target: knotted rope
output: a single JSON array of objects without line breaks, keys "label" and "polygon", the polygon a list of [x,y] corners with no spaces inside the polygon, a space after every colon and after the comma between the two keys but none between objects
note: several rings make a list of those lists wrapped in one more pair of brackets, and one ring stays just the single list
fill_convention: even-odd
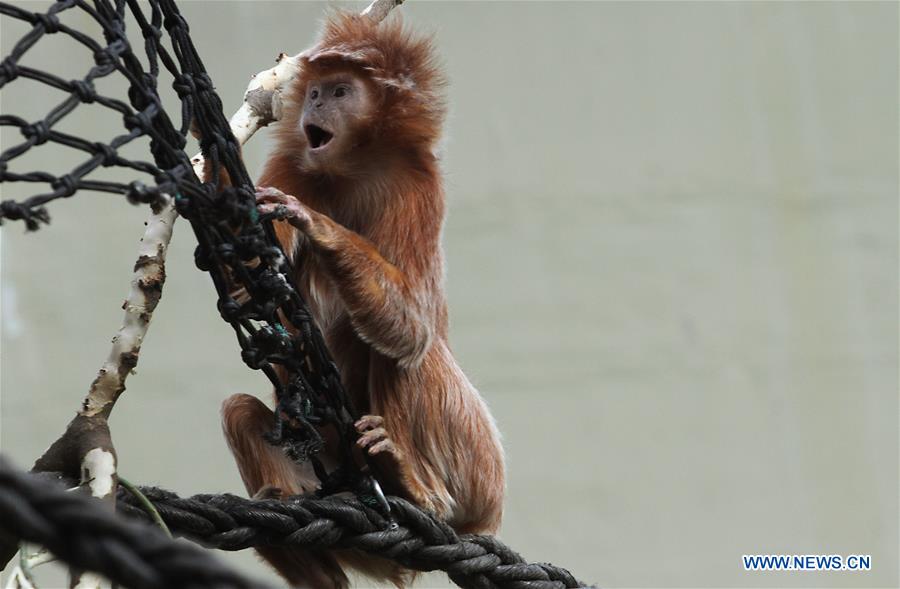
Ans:
[{"label": "knotted rope", "polygon": [[[397,497],[388,497],[393,522],[355,497],[292,497],[285,500],[251,500],[228,494],[204,494],[182,499],[172,492],[153,487],[142,487],[141,492],[149,499],[172,532],[209,546],[224,550],[237,550],[260,546],[301,546],[321,548],[352,548],[397,562],[408,568],[420,571],[445,571],[453,582],[466,589],[498,589],[502,588],[563,589],[583,586],[566,569],[548,564],[530,564],[494,536],[468,534],[459,536],[450,526],[405,500]],[[130,494],[120,489],[117,505],[122,512],[131,516],[149,518]]]}]

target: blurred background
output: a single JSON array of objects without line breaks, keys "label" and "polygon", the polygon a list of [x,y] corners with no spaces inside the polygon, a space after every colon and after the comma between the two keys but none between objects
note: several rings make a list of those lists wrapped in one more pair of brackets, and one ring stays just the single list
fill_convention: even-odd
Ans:
[{"label": "blurred background", "polygon": [[[604,587],[894,587],[898,586],[898,7],[897,3],[703,2],[410,2],[398,11],[418,29],[434,32],[450,78],[450,114],[442,149],[450,208],[445,233],[453,349],[500,422],[508,459],[508,498],[501,538],[532,561],[550,561]],[[52,224],[31,235],[17,222],[2,227],[2,384],[0,444],[20,467],[28,467],[64,429],[99,368],[117,328],[146,212],[115,196],[85,193],[51,206]],[[269,399],[268,381],[242,364],[233,334],[216,312],[213,284],[193,266],[194,240],[187,225],[179,222],[168,258],[168,280],[138,364],[111,422],[123,477],[180,492],[244,492],[219,428],[219,402],[233,392],[254,392]],[[184,1],[181,7],[229,114],[238,107],[250,74],[270,66],[278,51],[296,53],[312,43],[327,4],[312,2]],[[741,554],[871,554],[871,572],[749,573],[742,569]],[[81,78],[92,64],[90,55],[55,37],[37,45],[22,63]],[[64,96],[18,81],[0,94],[2,111],[36,120]],[[86,105],[60,125],[74,134],[104,141],[121,132],[120,121]],[[22,161],[33,169],[68,170],[84,159],[52,148]],[[254,575],[277,582],[274,575],[249,552],[221,556]],[[264,130],[245,150],[249,170],[258,173],[270,140]],[[26,29],[6,18],[0,28],[3,55]],[[422,577],[420,587],[449,587],[444,575]],[[30,195],[22,186],[3,185],[3,199]],[[90,31],[89,22],[72,10],[67,21]],[[44,587],[62,583],[63,576],[49,572]],[[1,138],[4,148],[21,141],[16,133]],[[167,92],[169,111],[178,116],[173,92]],[[129,153],[150,155],[142,144]]]}]

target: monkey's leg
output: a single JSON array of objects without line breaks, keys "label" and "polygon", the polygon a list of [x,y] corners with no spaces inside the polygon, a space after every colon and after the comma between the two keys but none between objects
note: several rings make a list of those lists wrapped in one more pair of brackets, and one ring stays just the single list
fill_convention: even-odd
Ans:
[{"label": "monkey's leg", "polygon": [[[315,490],[317,483],[315,477],[290,460],[280,449],[269,444],[262,435],[271,430],[274,420],[274,413],[255,397],[243,393],[226,399],[222,406],[223,428],[227,442],[237,463],[239,471],[248,492],[252,496],[262,493],[269,497],[278,496],[278,489],[283,496],[296,495]],[[314,589],[347,589],[349,582],[341,567],[329,552],[294,548],[266,548],[255,549],[267,561],[294,587],[308,587]]]}]

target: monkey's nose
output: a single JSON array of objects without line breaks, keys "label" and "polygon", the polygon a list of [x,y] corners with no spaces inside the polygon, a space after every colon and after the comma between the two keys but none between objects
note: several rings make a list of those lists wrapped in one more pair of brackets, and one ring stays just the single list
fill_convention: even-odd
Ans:
[{"label": "monkey's nose", "polygon": [[319,102],[315,104],[316,108],[321,108],[323,106],[323,102]]}]

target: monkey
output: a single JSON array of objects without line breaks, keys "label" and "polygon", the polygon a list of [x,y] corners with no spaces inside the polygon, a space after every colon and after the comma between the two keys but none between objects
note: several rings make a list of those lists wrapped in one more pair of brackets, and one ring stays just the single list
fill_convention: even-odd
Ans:
[{"label": "monkey", "polygon": [[[495,533],[501,522],[505,489],[505,466],[499,431],[487,405],[456,362],[448,342],[448,317],[441,236],[445,213],[445,197],[436,147],[445,115],[445,78],[436,60],[432,37],[415,35],[397,18],[379,24],[359,15],[337,11],[329,17],[317,43],[303,55],[296,79],[286,91],[282,121],[273,129],[274,144],[258,182],[257,201],[260,213],[280,212],[274,229],[354,405],[365,414],[356,424],[359,448],[378,464],[386,492],[396,494],[437,515],[460,533]],[[320,485],[309,464],[297,464],[262,437],[271,429],[275,414],[254,395],[240,394],[229,397],[222,405],[223,432],[250,495],[285,496],[314,492]],[[290,584],[343,589],[349,585],[345,567],[403,588],[414,575],[397,564],[352,552],[265,548],[258,551]]]}]

